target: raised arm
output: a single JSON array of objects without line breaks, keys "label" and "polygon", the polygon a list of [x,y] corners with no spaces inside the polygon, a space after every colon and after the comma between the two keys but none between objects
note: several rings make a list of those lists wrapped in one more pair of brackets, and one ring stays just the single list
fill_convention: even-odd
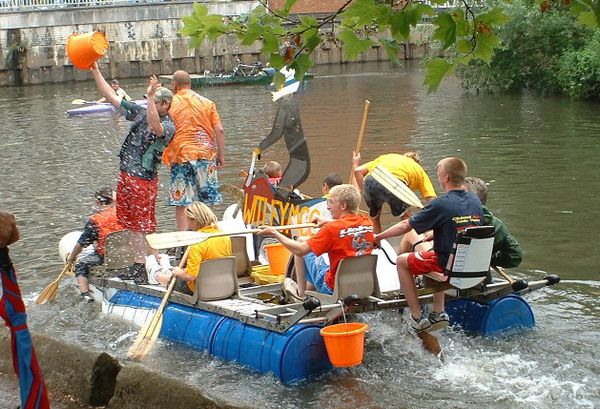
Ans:
[{"label": "raised arm", "polygon": [[161,122],[154,98],[157,89],[161,84],[159,83],[157,78],[154,75],[150,77],[149,85],[147,91],[147,115],[148,125],[150,129],[155,135],[160,136],[164,133],[164,128]]},{"label": "raised arm", "polygon": [[112,104],[115,108],[119,108],[121,103],[121,97],[117,96],[111,86],[106,82],[99,69],[97,63],[94,63],[90,69],[97,86],[98,90],[103,94],[106,101]]}]

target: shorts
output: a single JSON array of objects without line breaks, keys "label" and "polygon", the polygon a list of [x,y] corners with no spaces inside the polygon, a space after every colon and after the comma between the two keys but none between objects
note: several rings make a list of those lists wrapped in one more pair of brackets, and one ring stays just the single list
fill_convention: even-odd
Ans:
[{"label": "shorts", "polygon": [[400,216],[403,212],[407,210],[410,206],[399,199],[372,177],[367,175],[364,180],[364,185],[363,192],[365,200],[369,208],[369,213],[370,217],[376,217],[380,212],[384,203],[388,204],[394,217]]},{"label": "shorts", "polygon": [[117,187],[116,207],[117,219],[119,223],[126,229],[137,232],[146,233],[153,233],[156,229],[156,206],[158,190],[158,179],[156,178],[149,180],[130,175],[123,171],[120,171]]},{"label": "shorts", "polygon": [[306,280],[312,284],[318,292],[326,294],[332,294],[333,292],[324,281],[326,275],[329,270],[329,263],[321,256],[317,256],[312,252],[310,252],[303,257],[305,266]]},{"label": "shorts", "polygon": [[168,204],[175,206],[186,206],[198,201],[208,205],[213,205],[221,203],[223,199],[219,191],[219,185],[217,172],[214,160],[207,160],[201,159],[182,163],[173,164],[171,168],[170,185]]},{"label": "shorts", "polygon": [[435,272],[442,273],[443,270],[439,263],[439,259],[437,254],[433,251],[422,252],[418,251],[409,254],[407,260],[408,266],[410,273],[414,276],[418,276],[427,273],[431,272]]},{"label": "shorts", "polygon": [[90,267],[102,265],[103,263],[103,257],[94,251],[94,252],[87,254],[83,254],[78,257],[75,267],[75,276],[77,277],[82,276],[88,278],[90,274]]}]

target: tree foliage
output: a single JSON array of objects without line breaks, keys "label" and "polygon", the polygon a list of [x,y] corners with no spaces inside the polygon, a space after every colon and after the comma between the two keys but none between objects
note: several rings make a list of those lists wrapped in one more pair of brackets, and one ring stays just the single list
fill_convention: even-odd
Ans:
[{"label": "tree foliage", "polygon": [[[583,71],[594,65],[594,49],[591,44],[592,30],[588,27],[581,25],[568,9],[561,7],[547,9],[543,14],[540,9],[529,7],[529,2],[518,0],[506,8],[507,15],[512,19],[497,32],[502,45],[495,53],[489,64],[484,64],[480,61],[474,61],[456,71],[466,88],[509,90],[513,91],[528,88],[543,94],[556,93],[565,93],[575,96],[583,96],[586,92],[578,91],[579,80],[585,77],[589,82],[599,77],[592,72],[584,74]],[[584,55],[579,51],[589,43],[588,52]]]},{"label": "tree foliage", "polygon": [[[483,7],[472,0],[459,0],[459,6],[454,9],[437,13],[431,5],[443,5],[447,0],[431,0],[427,3],[416,0],[348,0],[335,12],[320,18],[303,15],[292,15],[291,11],[297,0],[286,0],[282,9],[275,10],[269,9],[265,0],[258,0],[261,4],[248,15],[232,18],[209,14],[206,6],[196,3],[192,15],[184,17],[180,34],[191,37],[190,47],[198,47],[206,40],[214,40],[224,35],[232,34],[237,36],[244,45],[261,42],[261,52],[268,57],[270,65],[278,69],[288,65],[295,69],[297,78],[301,78],[312,65],[312,53],[319,46],[328,42],[341,46],[345,58],[353,60],[374,45],[380,45],[388,53],[390,60],[397,62],[400,44],[409,40],[411,31],[425,16],[430,17],[435,28],[433,39],[439,42],[447,57],[430,59],[427,63],[425,84],[430,92],[436,90],[444,76],[458,67],[468,64],[473,60],[488,64],[501,44],[497,32],[510,20],[504,10],[505,2]],[[584,24],[595,27],[600,19],[600,0],[545,0],[532,0],[529,6],[533,9],[545,11],[554,6],[551,1],[558,2],[556,6],[567,8]],[[282,74],[276,73],[275,82],[281,84],[283,80]]]}]

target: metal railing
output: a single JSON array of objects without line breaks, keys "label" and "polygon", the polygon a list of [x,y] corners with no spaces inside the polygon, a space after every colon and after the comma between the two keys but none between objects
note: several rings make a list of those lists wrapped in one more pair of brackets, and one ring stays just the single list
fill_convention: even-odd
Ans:
[{"label": "metal railing", "polygon": [[175,0],[0,0],[0,12],[13,11],[21,12],[43,10],[60,9],[64,8],[83,7],[95,7],[117,5],[122,5],[146,3],[178,2]]}]

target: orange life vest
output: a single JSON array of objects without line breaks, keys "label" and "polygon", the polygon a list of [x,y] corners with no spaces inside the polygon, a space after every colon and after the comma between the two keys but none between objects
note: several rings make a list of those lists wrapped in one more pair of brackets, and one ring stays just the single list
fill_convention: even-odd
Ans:
[{"label": "orange life vest", "polygon": [[124,228],[117,222],[116,207],[112,205],[111,207],[91,216],[90,219],[98,229],[99,232],[98,237],[96,251],[99,255],[104,256],[105,243],[107,235],[113,232],[124,230]]}]

